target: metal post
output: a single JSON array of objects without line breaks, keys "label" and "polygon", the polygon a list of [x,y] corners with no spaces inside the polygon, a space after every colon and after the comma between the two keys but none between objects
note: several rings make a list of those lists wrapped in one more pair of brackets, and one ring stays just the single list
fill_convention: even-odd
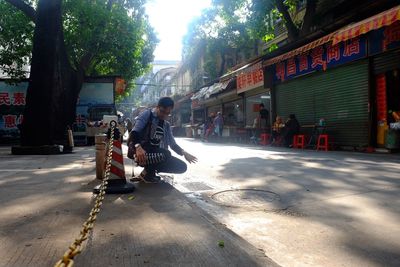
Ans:
[{"label": "metal post", "polygon": [[100,180],[104,180],[104,173],[106,153],[106,141],[107,135],[105,134],[97,134],[95,137],[96,160],[96,178]]}]

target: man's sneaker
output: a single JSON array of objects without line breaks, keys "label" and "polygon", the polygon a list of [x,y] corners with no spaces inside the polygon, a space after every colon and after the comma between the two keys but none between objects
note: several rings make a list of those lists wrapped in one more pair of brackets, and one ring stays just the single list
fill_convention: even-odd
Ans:
[{"label": "man's sneaker", "polygon": [[161,178],[159,176],[153,175],[148,175],[146,174],[145,176],[141,177],[143,182],[146,183],[159,183],[161,182]]},{"label": "man's sneaker", "polygon": [[143,178],[146,174],[146,172],[144,168],[141,173],[137,176],[132,177],[130,180],[132,182],[139,182],[143,180]]},{"label": "man's sneaker", "polygon": [[142,180],[142,182],[145,182],[147,184],[156,184],[160,182],[161,182],[161,177],[157,175],[154,173],[147,173],[144,169],[141,174],[139,176]]},{"label": "man's sneaker", "polygon": [[156,175],[151,175],[147,173],[145,169],[143,169],[141,173],[137,176],[130,179],[131,182],[136,182],[153,183],[157,183],[161,182],[161,177],[160,177]]}]

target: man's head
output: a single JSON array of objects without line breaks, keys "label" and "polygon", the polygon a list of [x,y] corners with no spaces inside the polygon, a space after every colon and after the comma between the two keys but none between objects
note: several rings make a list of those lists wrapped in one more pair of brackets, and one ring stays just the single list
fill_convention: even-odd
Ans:
[{"label": "man's head", "polygon": [[263,103],[262,102],[259,106],[261,110],[262,109],[265,107]]},{"label": "man's head", "polygon": [[174,101],[169,97],[163,97],[159,99],[158,104],[156,108],[157,116],[159,119],[164,120],[170,115],[174,107]]}]

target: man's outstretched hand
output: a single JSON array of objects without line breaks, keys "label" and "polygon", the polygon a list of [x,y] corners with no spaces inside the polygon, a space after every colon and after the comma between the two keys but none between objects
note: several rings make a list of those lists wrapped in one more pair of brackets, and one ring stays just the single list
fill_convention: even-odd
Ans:
[{"label": "man's outstretched hand", "polygon": [[183,153],[184,157],[186,160],[187,161],[190,163],[195,163],[199,160],[194,156],[185,151]]},{"label": "man's outstretched hand", "polygon": [[136,148],[136,159],[140,166],[142,166],[146,165],[146,151],[140,146]]}]

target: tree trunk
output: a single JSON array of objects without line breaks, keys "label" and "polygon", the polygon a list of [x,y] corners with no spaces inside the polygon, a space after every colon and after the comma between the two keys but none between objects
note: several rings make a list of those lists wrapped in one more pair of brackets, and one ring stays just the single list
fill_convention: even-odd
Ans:
[{"label": "tree trunk", "polygon": [[253,45],[254,56],[259,56],[259,40],[257,39],[255,39]]},{"label": "tree trunk", "polygon": [[316,0],[307,0],[306,8],[306,12],[303,19],[303,24],[300,32],[300,36],[303,36],[311,32],[312,31],[312,27],[314,24],[314,17],[316,12],[317,4],[318,1]]},{"label": "tree trunk", "polygon": [[276,6],[279,12],[282,13],[285,25],[287,29],[288,33],[288,39],[290,42],[295,40],[297,39],[299,34],[299,30],[294,23],[289,13],[288,8],[284,3],[284,1],[282,0],[275,0]]},{"label": "tree trunk", "polygon": [[24,146],[34,146],[60,144],[64,143],[66,139],[66,127],[74,122],[76,110],[76,102],[83,80],[83,72],[78,73],[73,70],[68,60],[64,40],[62,21],[62,13],[61,8],[62,0],[40,0],[38,4],[33,44],[31,69],[25,109],[21,132],[21,144]]}]

